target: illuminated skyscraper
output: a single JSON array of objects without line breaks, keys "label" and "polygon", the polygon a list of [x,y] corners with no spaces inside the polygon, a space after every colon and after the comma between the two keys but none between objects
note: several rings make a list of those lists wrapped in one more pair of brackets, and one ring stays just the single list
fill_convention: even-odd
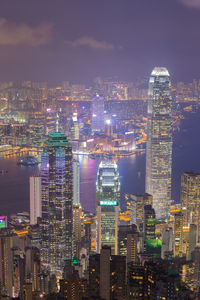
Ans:
[{"label": "illuminated skyscraper", "polygon": [[104,131],[104,97],[99,95],[100,94],[96,94],[94,98],[93,97],[91,105],[92,123],[92,132],[100,132]]},{"label": "illuminated skyscraper", "polygon": [[183,240],[183,215],[180,211],[179,213],[176,213],[174,219],[174,256],[182,256]]},{"label": "illuminated skyscraper", "polygon": [[155,231],[155,226],[156,222],[155,215],[155,211],[152,207],[151,205],[145,205],[144,210],[144,229],[145,241],[148,240],[152,240],[156,238]]},{"label": "illuminated skyscraper", "polygon": [[77,204],[73,204],[73,247],[74,245],[73,255],[74,257],[79,258],[79,256],[81,248],[81,241],[84,235],[84,216],[81,204],[75,203]]},{"label": "illuminated skyscraper", "polygon": [[152,207],[151,205],[145,205],[144,210],[144,247],[145,253],[146,253],[150,256],[154,257],[155,258],[160,258],[161,254],[161,251],[162,241],[156,238],[156,231],[155,233],[156,226],[155,211]]},{"label": "illuminated skyscraper", "polygon": [[0,292],[0,296],[3,295],[3,294],[8,296],[11,297],[13,296],[13,251],[11,247],[13,243],[13,236],[10,234],[6,234],[8,235],[2,233],[0,236],[0,274],[1,290],[2,294]]},{"label": "illuminated skyscraper", "polygon": [[31,176],[29,180],[30,180],[30,225],[37,224],[37,218],[40,217],[41,217],[41,177],[39,176]]},{"label": "illuminated skyscraper", "polygon": [[74,248],[73,253],[74,257],[79,257],[79,255],[81,247],[81,240],[84,234],[84,226],[83,221],[84,217],[82,207],[80,203],[80,165],[78,161],[74,159],[73,162],[73,242]]},{"label": "illuminated skyscraper", "polygon": [[73,162],[73,204],[80,204],[80,166],[79,162],[74,159]]},{"label": "illuminated skyscraper", "polygon": [[57,115],[51,108],[47,108],[46,110],[45,119],[45,133],[46,135],[50,133],[51,132],[57,131],[58,123],[57,124],[58,118],[57,120]]},{"label": "illuminated skyscraper", "polygon": [[172,256],[174,248],[173,241],[174,243],[173,232],[173,231],[171,227],[167,227],[163,229],[162,236],[162,243],[161,258],[164,259],[169,256]]},{"label": "illuminated skyscraper", "polygon": [[126,281],[126,256],[111,255],[111,251],[110,247],[103,246],[101,250],[100,254],[90,255],[89,260],[89,286],[88,290],[89,292],[89,299],[103,299],[107,300],[114,299],[127,299],[125,295],[126,287],[125,281]]},{"label": "illuminated skyscraper", "polygon": [[126,262],[128,263],[132,262],[136,263],[137,261],[137,249],[138,239],[139,235],[137,231],[137,226],[133,224],[131,225],[123,225],[119,226],[118,237],[118,254],[121,255],[126,256]]},{"label": "illuminated skyscraper", "polygon": [[70,260],[72,257],[72,222],[73,218],[72,213],[73,192],[72,157],[72,146],[67,140],[65,134],[58,132],[54,132],[49,134],[48,140],[44,141],[44,149],[42,153],[41,167],[42,193],[42,224],[41,228],[42,246],[41,252],[42,264],[53,273],[61,277],[63,269],[66,260]]},{"label": "illuminated skyscraper", "polygon": [[138,229],[138,230],[142,231],[143,230],[144,220],[144,209],[145,205],[152,205],[152,196],[146,193],[142,195],[136,195],[134,194],[130,195],[131,201],[130,201],[131,219],[131,224],[136,224]]},{"label": "illuminated skyscraper", "polygon": [[170,94],[171,86],[170,76],[168,70],[165,68],[155,67],[151,74],[149,82],[149,92],[148,113],[147,136],[146,165],[146,192],[153,196],[153,206],[155,210],[157,219],[167,219],[169,216],[169,211],[171,196],[171,175],[172,153],[172,103]]},{"label": "illuminated skyscraper", "polygon": [[189,243],[187,257],[188,260],[191,260],[191,255],[195,248],[197,243],[197,228],[196,224],[191,224],[190,226],[189,239]]},{"label": "illuminated skyscraper", "polygon": [[181,208],[183,215],[183,224],[184,226],[188,226],[191,224],[196,224],[198,229],[199,210],[200,190],[200,174],[198,173],[190,172],[186,172],[182,175],[181,180]]},{"label": "illuminated skyscraper", "polygon": [[111,253],[116,255],[118,251],[118,235],[119,213],[119,196],[120,188],[119,175],[116,163],[111,161],[102,161],[99,166],[97,177],[96,187],[97,205],[97,251],[99,254],[103,245],[111,246]]}]

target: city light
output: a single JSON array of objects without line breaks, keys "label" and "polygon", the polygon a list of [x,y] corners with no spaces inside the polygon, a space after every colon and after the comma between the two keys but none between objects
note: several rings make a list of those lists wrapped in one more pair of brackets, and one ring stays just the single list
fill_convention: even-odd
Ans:
[{"label": "city light", "polygon": [[[133,1],[108,1],[114,13],[100,14],[97,1],[85,1],[78,6],[68,1],[52,1],[51,6],[45,1],[28,0],[31,9],[26,10],[26,19],[23,15],[24,7],[18,2],[14,11],[2,1],[3,18],[0,22],[0,42],[2,46],[0,92],[0,191],[1,213],[6,216],[0,216],[0,299],[105,299],[167,299],[200,299],[200,160],[199,156],[200,100],[200,77],[199,72],[200,50],[199,30],[200,24],[200,5],[191,3],[200,0],[152,1]],[[149,69],[153,61],[170,61],[168,66],[154,66],[150,74]],[[43,19],[44,14],[36,12],[49,10]]]},{"label": "city light", "polygon": [[110,125],[111,124],[111,120],[109,119],[107,119],[106,122],[107,125]]},{"label": "city light", "polygon": [[117,201],[105,200],[101,200],[100,203],[100,205],[107,206],[116,206],[117,205]]},{"label": "city light", "polygon": [[0,216],[0,228],[6,228],[7,226],[7,216]]},{"label": "city light", "polygon": [[94,140],[95,139],[91,139],[87,140],[87,143],[93,142]]}]

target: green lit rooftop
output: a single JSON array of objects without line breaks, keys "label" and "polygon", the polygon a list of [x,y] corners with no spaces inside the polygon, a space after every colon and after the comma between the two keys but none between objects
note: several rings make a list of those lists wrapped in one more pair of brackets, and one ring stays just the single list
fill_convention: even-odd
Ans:
[{"label": "green lit rooftop", "polygon": [[147,241],[146,239],[146,244],[147,246],[155,248],[163,246],[162,245],[162,241],[158,239],[148,239]]},{"label": "green lit rooftop", "polygon": [[75,258],[72,259],[72,263],[73,265],[77,265],[80,264],[80,260],[79,259],[75,257]]},{"label": "green lit rooftop", "polygon": [[50,133],[49,134],[48,138],[45,142],[44,140],[44,147],[68,147],[70,146],[71,148],[71,143],[69,143],[65,134],[61,132],[52,132]]}]

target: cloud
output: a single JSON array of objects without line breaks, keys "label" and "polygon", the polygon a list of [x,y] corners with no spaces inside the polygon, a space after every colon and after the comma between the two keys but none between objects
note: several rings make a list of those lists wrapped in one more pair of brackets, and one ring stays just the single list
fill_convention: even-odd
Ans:
[{"label": "cloud", "polygon": [[178,1],[185,5],[189,7],[196,8],[200,9],[200,0],[180,0]]},{"label": "cloud", "polygon": [[85,36],[81,37],[80,38],[73,41],[66,41],[66,43],[74,47],[86,46],[94,49],[107,50],[112,50],[117,49],[119,50],[123,48],[121,46],[117,46],[107,42],[103,41],[99,41],[91,37]]},{"label": "cloud", "polygon": [[7,19],[3,18],[0,18],[0,45],[5,45],[5,46],[9,45],[12,46],[19,45],[38,46],[47,44],[51,41],[52,35],[52,24],[39,24],[41,25],[35,27],[31,27],[26,24],[22,23],[20,24],[10,23]]}]

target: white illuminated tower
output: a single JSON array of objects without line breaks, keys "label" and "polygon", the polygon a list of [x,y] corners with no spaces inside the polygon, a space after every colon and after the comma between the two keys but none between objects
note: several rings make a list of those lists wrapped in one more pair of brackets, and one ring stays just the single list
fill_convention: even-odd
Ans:
[{"label": "white illuminated tower", "polygon": [[41,217],[41,177],[39,176],[34,176],[30,177],[30,224],[32,225],[37,224],[37,218],[40,217]]},{"label": "white illuminated tower", "polygon": [[171,92],[171,84],[169,72],[166,68],[155,67],[151,74],[149,82],[149,93],[148,112],[147,135],[146,162],[146,193],[153,195],[153,205],[158,219],[168,219],[171,197],[171,180],[172,158],[172,104],[170,90]]},{"label": "white illuminated tower", "polygon": [[118,249],[118,236],[119,214],[119,196],[120,188],[119,175],[116,163],[111,161],[102,161],[99,166],[97,177],[96,187],[97,209],[97,252],[100,253],[102,246],[106,245],[111,247],[111,253],[117,255]]}]

